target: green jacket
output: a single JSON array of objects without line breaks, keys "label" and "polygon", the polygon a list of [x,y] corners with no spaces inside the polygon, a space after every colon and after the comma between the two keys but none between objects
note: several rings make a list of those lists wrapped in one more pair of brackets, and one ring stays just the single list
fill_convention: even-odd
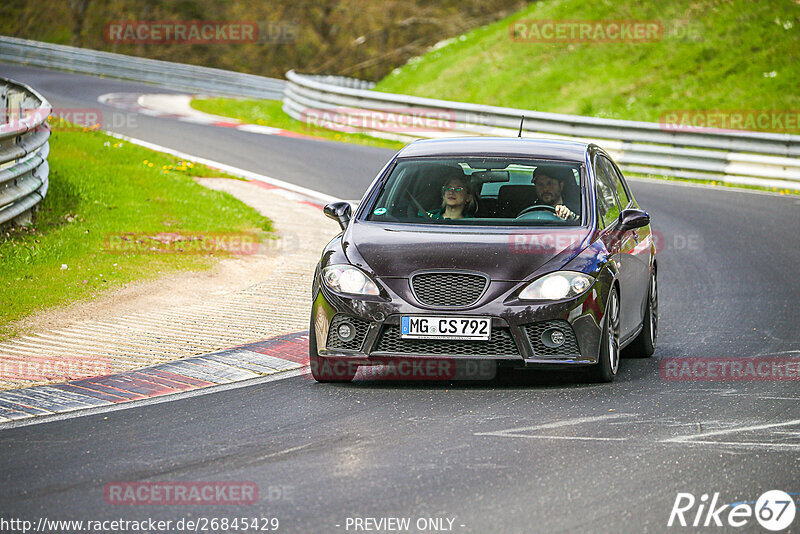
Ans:
[{"label": "green jacket", "polygon": [[[444,219],[445,208],[438,210],[430,212],[426,212],[427,217],[433,220],[439,220]],[[464,213],[462,218],[473,218],[473,215],[468,213]]]}]

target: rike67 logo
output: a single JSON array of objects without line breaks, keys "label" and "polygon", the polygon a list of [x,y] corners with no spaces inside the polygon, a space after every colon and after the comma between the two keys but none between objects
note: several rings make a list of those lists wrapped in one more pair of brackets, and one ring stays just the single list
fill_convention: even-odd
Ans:
[{"label": "rike67 logo", "polygon": [[792,496],[782,490],[771,490],[764,493],[754,502],[750,501],[725,504],[719,504],[719,493],[715,492],[710,499],[708,494],[703,494],[698,500],[692,493],[678,493],[670,514],[667,526],[716,527],[738,528],[751,524],[754,518],[764,529],[775,532],[787,529],[795,519],[796,511],[796,504]]}]

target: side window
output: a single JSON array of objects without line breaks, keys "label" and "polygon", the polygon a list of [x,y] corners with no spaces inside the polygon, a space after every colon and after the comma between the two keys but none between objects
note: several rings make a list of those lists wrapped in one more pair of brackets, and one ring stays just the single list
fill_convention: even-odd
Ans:
[{"label": "side window", "polygon": [[597,199],[598,215],[603,224],[603,228],[615,223],[619,216],[619,210],[615,195],[615,191],[614,180],[608,174],[606,165],[603,165],[602,157],[597,157],[595,161],[596,195]]},{"label": "side window", "polygon": [[630,201],[624,185],[623,180],[619,172],[609,160],[601,156],[602,163],[606,168],[608,176],[612,177],[621,209],[627,207]]}]

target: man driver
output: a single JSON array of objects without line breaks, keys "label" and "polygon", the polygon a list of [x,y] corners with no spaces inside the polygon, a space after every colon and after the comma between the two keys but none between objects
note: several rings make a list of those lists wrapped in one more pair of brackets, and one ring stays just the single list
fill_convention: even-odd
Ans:
[{"label": "man driver", "polygon": [[571,174],[571,170],[567,168],[539,166],[533,171],[533,182],[536,188],[538,199],[538,204],[548,205],[553,207],[557,216],[566,221],[575,221],[579,219],[579,216],[573,212],[565,205],[562,197],[565,181],[568,177],[564,174],[565,171]]}]

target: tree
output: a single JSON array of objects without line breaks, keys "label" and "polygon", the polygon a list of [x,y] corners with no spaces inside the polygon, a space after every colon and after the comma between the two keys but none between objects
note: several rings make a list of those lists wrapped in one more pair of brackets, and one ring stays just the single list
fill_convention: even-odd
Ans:
[{"label": "tree", "polygon": [[70,0],[68,2],[73,21],[72,34],[72,44],[79,47],[83,45],[83,32],[85,25],[87,11],[89,6],[90,0]]}]

